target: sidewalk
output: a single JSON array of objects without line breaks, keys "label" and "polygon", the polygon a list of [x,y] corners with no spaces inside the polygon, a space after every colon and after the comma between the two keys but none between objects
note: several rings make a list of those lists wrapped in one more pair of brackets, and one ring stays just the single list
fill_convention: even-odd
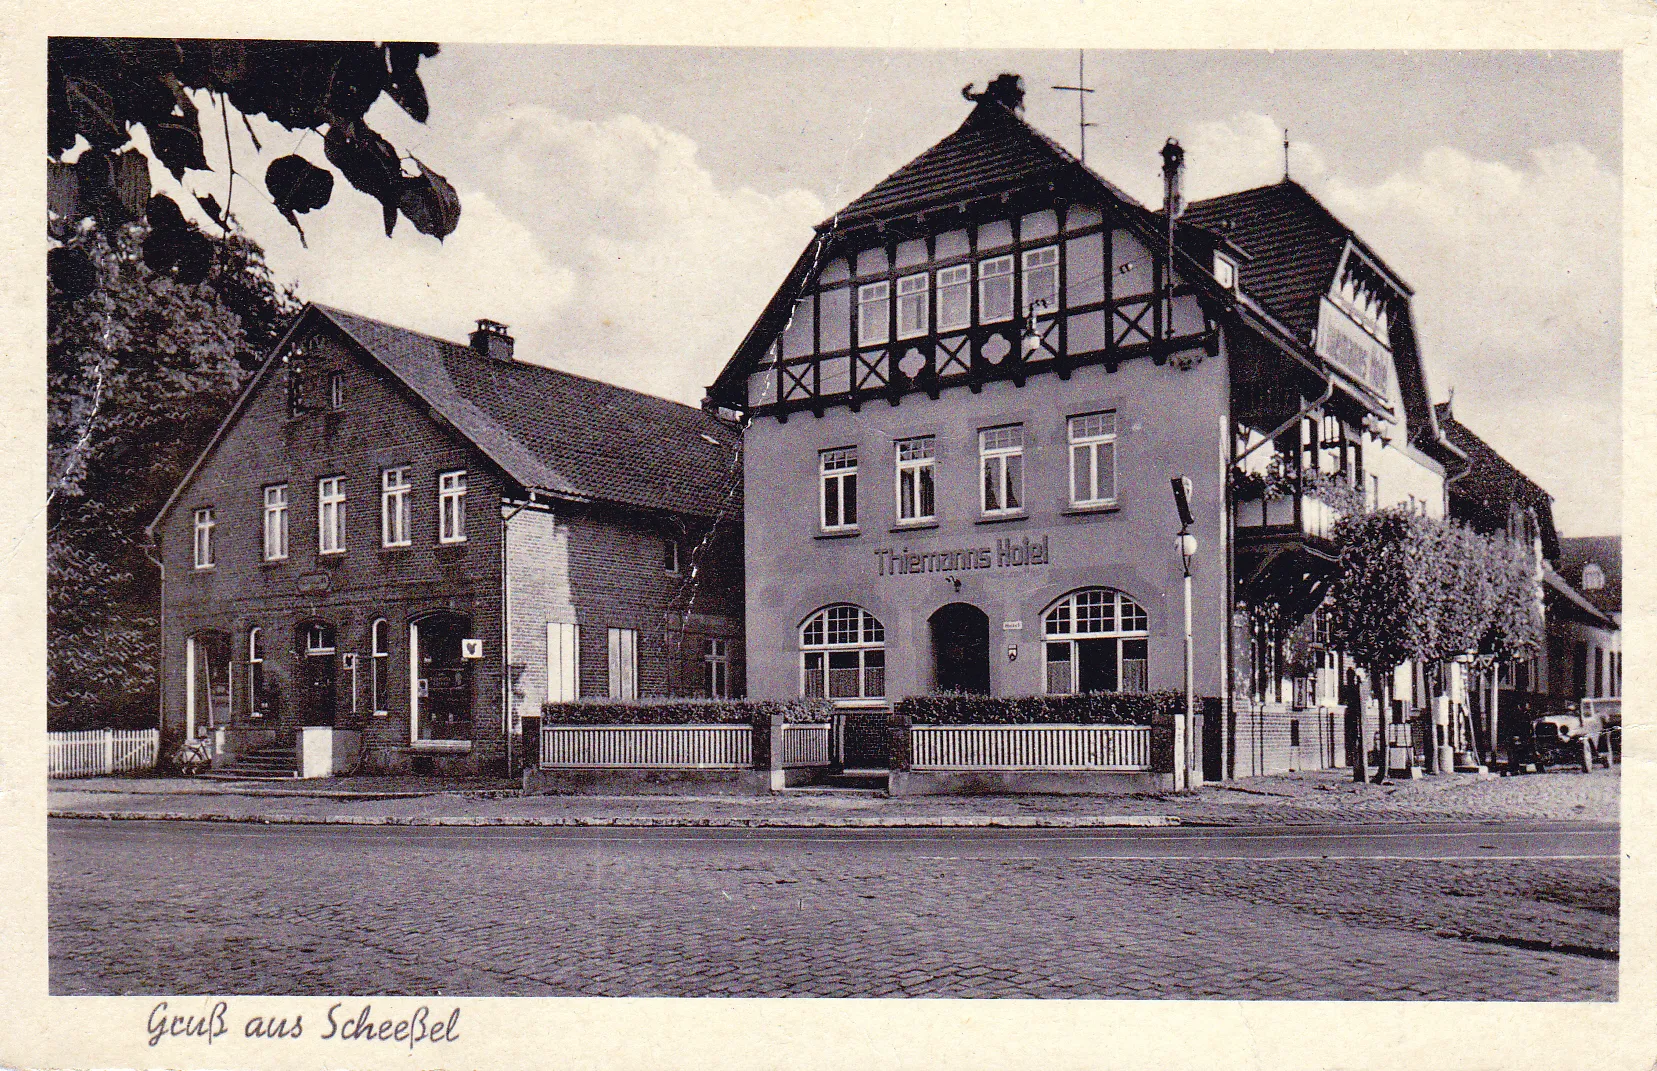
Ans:
[{"label": "sidewalk", "polygon": [[1380,786],[1354,784],[1345,770],[1277,775],[1206,787],[1191,795],[1071,796],[885,797],[873,793],[802,789],[761,797],[657,795],[611,796],[521,796],[512,782],[496,779],[459,783],[448,778],[362,777],[276,783],[202,781],[183,778],[97,778],[53,781],[48,794],[53,817],[356,824],[803,827],[1001,826],[1051,828],[1181,824],[1258,825],[1511,820],[1618,821],[1620,770],[1598,770],[1593,773],[1559,772],[1483,781],[1467,774]]}]

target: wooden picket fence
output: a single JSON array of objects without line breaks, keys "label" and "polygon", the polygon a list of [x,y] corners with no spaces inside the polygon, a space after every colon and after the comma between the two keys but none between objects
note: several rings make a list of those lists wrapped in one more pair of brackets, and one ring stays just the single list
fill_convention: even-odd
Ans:
[{"label": "wooden picket fence", "polygon": [[130,731],[100,730],[49,733],[49,777],[93,776],[153,768],[157,764],[159,751],[159,732],[155,729]]},{"label": "wooden picket fence", "polygon": [[749,725],[639,725],[571,726],[542,725],[540,764],[541,769],[578,768],[745,769],[752,766],[752,729]]},{"label": "wooden picket fence", "polygon": [[998,726],[928,725],[911,727],[912,768],[918,770],[1008,770],[1031,771],[1063,770],[1142,771],[1151,769],[1151,729],[1139,726],[1037,725]]}]

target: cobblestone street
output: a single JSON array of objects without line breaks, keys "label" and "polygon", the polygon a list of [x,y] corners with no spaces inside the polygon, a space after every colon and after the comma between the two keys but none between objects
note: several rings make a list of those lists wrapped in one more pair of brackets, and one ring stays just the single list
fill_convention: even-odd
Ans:
[{"label": "cobblestone street", "polygon": [[1060,843],[1017,832],[991,841],[948,834],[557,832],[266,827],[55,821],[51,837],[51,984],[54,994],[214,993],[551,995],[938,996],[1607,1000],[1617,997],[1618,870],[1614,859],[1103,859],[1082,840]]}]

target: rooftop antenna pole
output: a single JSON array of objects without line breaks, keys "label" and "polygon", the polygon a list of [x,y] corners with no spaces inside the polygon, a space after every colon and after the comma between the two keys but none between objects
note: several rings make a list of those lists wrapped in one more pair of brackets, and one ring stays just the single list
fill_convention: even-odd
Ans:
[{"label": "rooftop antenna pole", "polygon": [[1085,50],[1078,50],[1078,84],[1074,86],[1058,85],[1051,87],[1056,90],[1074,92],[1078,93],[1080,141],[1080,160],[1085,166],[1086,160],[1086,130],[1096,124],[1087,122],[1085,110],[1086,95],[1095,91],[1086,87],[1085,70]]},{"label": "rooftop antenna pole", "polygon": [[1283,147],[1284,161],[1283,175],[1284,181],[1288,181],[1290,177],[1289,152],[1290,147],[1289,132],[1288,128],[1285,128],[1284,133]]}]

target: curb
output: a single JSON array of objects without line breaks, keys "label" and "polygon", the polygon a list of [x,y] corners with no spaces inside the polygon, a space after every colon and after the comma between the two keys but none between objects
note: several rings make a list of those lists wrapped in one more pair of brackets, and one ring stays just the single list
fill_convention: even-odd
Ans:
[{"label": "curb", "polygon": [[48,818],[114,821],[168,821],[280,825],[412,826],[417,827],[598,827],[655,828],[1026,828],[1047,829],[1147,827],[1169,827],[1183,824],[1177,816],[928,816],[789,818],[785,816],[697,818],[665,816],[546,816],[454,816],[240,815],[206,813],[49,810]]}]

